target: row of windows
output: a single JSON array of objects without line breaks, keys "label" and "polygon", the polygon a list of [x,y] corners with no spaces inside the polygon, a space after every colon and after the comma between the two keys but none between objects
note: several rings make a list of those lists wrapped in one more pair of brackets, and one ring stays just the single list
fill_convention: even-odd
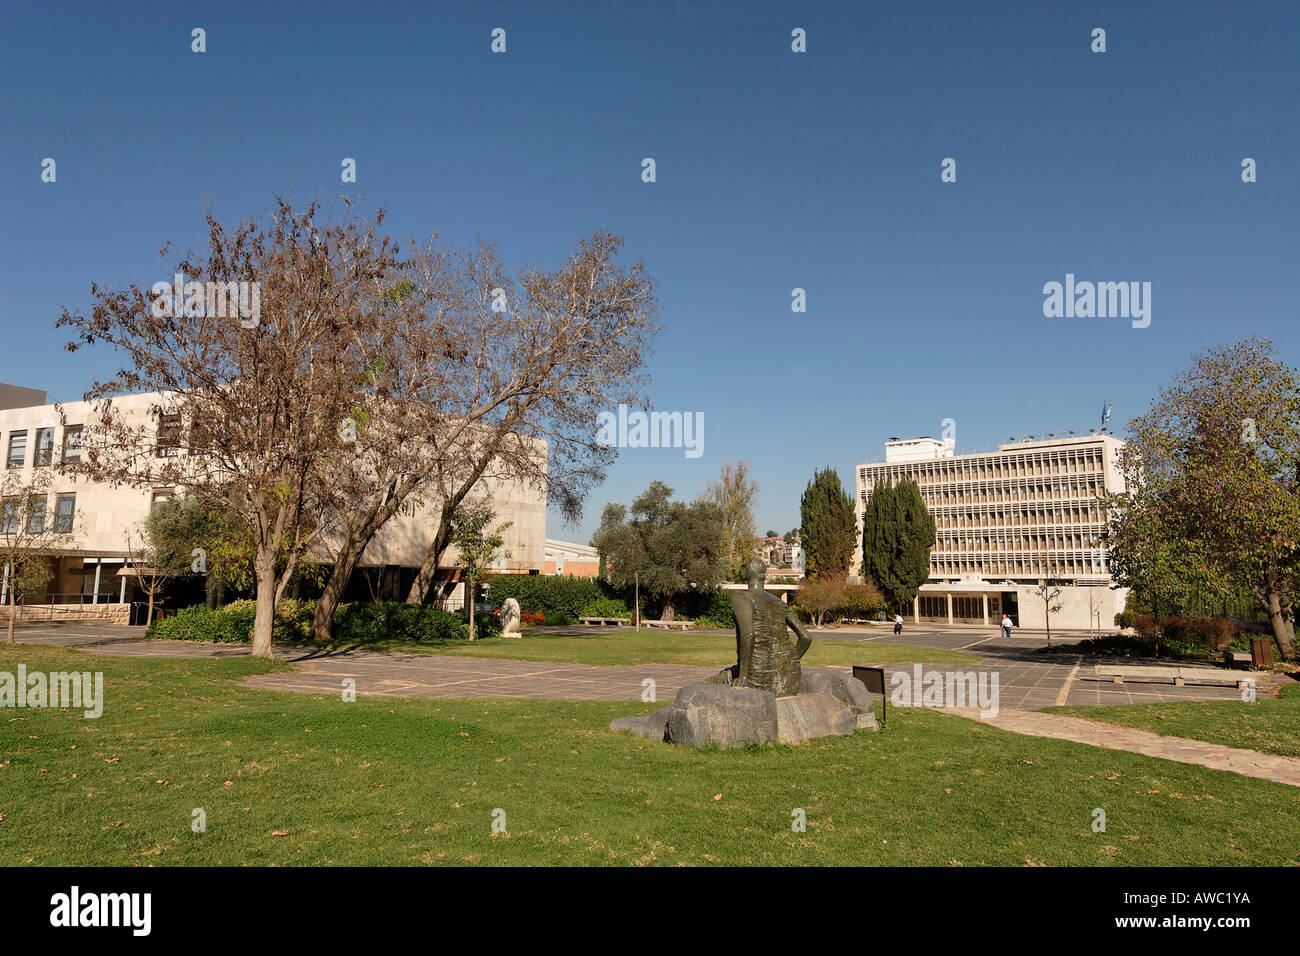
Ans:
[{"label": "row of windows", "polygon": [[1017,511],[995,510],[986,510],[973,514],[938,513],[933,515],[937,530],[969,528],[1012,528],[1070,524],[1098,525],[1106,523],[1107,517],[1105,510],[1095,504],[1088,506],[1051,509],[1022,509]]},{"label": "row of windows", "polygon": [[[9,432],[6,452],[5,467],[9,469],[20,469],[26,466],[29,430],[17,430]],[[55,429],[51,426],[35,429],[35,439],[33,463],[36,467],[52,465],[54,458],[55,440]],[[73,425],[64,428],[60,459],[64,464],[79,461],[81,457],[81,447],[82,425]]]},{"label": "row of windows", "polygon": [[[1096,479],[1065,479],[1057,482],[1023,482],[1001,486],[980,486],[976,488],[937,489],[933,487],[921,487],[922,497],[928,507],[957,506],[972,504],[1000,503],[1028,501],[1076,499],[1097,499],[1104,489],[1101,482]],[[864,496],[869,496],[870,488],[863,491]]]},{"label": "row of windows", "polygon": [[1072,475],[1100,472],[1104,469],[1103,448],[1094,446],[1085,448],[1016,454],[1000,453],[991,455],[955,457],[860,468],[860,479],[865,483],[869,470],[892,481],[902,477],[911,477],[923,486],[938,481],[964,481],[994,478],[1052,475]]},{"label": "row of windows", "polygon": [[[982,620],[984,616],[984,596],[964,596],[952,595],[952,619],[975,621]],[[917,611],[920,618],[932,621],[946,621],[948,617],[948,595],[919,595]],[[996,594],[987,596],[989,617],[994,620],[1001,616],[1001,596]]]},{"label": "row of windows", "polygon": [[[33,502],[25,516],[23,514],[23,500],[18,498],[10,498],[4,500],[0,509],[0,527],[6,535],[18,535],[20,521],[25,521],[27,534],[42,534],[46,527],[48,501]],[[54,531],[58,533],[72,533],[75,519],[76,499],[74,494],[57,496],[54,512]]]},{"label": "row of windows", "polygon": [[[181,452],[181,420],[178,414],[159,416],[155,453],[159,457],[172,457]],[[20,469],[26,467],[29,429],[9,431],[5,462],[6,469]],[[34,453],[32,463],[36,468],[53,464],[55,447],[55,430],[52,425],[35,429]],[[81,461],[83,424],[64,426],[59,460],[65,464]]]},{"label": "row of windows", "polygon": [[1099,536],[1079,533],[1059,534],[1042,534],[997,536],[940,537],[932,550],[938,553],[1034,551],[1062,549],[1073,549],[1096,548]]},{"label": "row of windows", "polygon": [[986,577],[1040,577],[1045,576],[1104,575],[1108,573],[1105,558],[1094,551],[1041,553],[1034,555],[992,554],[976,557],[968,555],[954,556],[931,554],[930,571],[932,577],[953,577],[963,574],[976,574]]}]

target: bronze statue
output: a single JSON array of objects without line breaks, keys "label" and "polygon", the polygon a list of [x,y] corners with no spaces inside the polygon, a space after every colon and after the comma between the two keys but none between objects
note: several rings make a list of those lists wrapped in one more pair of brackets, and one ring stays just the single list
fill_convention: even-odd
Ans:
[{"label": "bronze statue", "polygon": [[[768,691],[778,697],[798,695],[801,675],[800,661],[813,640],[793,611],[783,602],[762,589],[766,568],[756,560],[746,567],[747,590],[732,592],[732,604],[736,625],[738,663],[716,675],[709,682]],[[787,626],[798,635],[797,643],[787,632]]]}]

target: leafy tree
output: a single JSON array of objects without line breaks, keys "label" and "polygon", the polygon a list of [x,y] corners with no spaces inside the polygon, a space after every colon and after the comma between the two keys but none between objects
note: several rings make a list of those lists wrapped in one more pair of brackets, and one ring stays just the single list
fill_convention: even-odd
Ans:
[{"label": "leafy tree", "polygon": [[166,563],[176,566],[175,575],[203,575],[209,607],[217,606],[227,587],[245,589],[253,585],[253,540],[248,528],[234,516],[194,496],[181,496],[158,502],[144,521],[144,531],[151,548],[165,555],[175,556]]},{"label": "leafy tree", "polygon": [[451,522],[451,539],[460,556],[460,564],[464,571],[468,619],[468,640],[475,641],[475,607],[478,584],[486,570],[499,554],[508,558],[508,552],[501,551],[504,542],[503,533],[512,523],[507,522],[494,528],[489,527],[493,517],[491,510],[485,505],[471,504],[461,506],[453,515]]},{"label": "leafy tree", "polygon": [[1292,605],[1300,583],[1300,382],[1297,372],[1278,360],[1270,340],[1254,337],[1201,354],[1163,390],[1147,412],[1128,423],[1129,442],[1119,455],[1127,486],[1122,506],[1135,517],[1114,539],[1125,579],[1154,581],[1171,565],[1212,588],[1247,588],[1268,618],[1274,636],[1286,659],[1296,658]]},{"label": "leafy tree", "polygon": [[842,606],[846,583],[846,576],[823,575],[805,580],[800,586],[797,592],[797,606],[809,615],[815,627],[821,627],[824,619]]},{"label": "leafy tree", "polygon": [[616,587],[626,587],[639,580],[640,588],[663,603],[663,620],[673,619],[673,597],[691,587],[704,591],[717,587],[726,578],[726,545],[725,518],[720,506],[710,501],[697,501],[689,505],[671,499],[672,489],[660,481],[655,481],[627,508],[620,504],[607,504],[602,514],[602,523],[591,541],[605,560],[607,581]]},{"label": "leafy tree", "polygon": [[913,599],[929,574],[929,557],[936,538],[935,522],[927,510],[915,480],[905,479],[895,485],[881,484],[874,487],[865,509],[863,527],[863,575],[875,583],[892,607],[900,607]]},{"label": "leafy tree", "polygon": [[743,459],[734,464],[728,460],[722,466],[720,480],[709,482],[703,497],[719,506],[723,514],[728,577],[738,581],[742,569],[750,562],[755,552],[755,531],[752,504],[759,485],[750,478],[749,463]]},{"label": "leafy tree", "polygon": [[810,577],[826,576],[839,577],[847,574],[853,557],[856,533],[856,519],[852,502],[834,469],[828,467],[817,472],[807,486],[801,500],[801,542],[804,553],[806,574]]},{"label": "leafy tree", "polygon": [[766,532],[765,537],[770,538],[774,538],[778,536],[774,530],[768,530]]}]

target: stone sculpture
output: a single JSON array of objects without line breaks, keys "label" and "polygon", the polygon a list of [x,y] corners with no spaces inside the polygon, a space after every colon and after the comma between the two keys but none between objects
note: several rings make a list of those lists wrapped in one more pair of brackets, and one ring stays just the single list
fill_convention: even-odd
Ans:
[{"label": "stone sculpture", "polygon": [[500,615],[502,627],[502,636],[506,638],[520,638],[521,608],[516,598],[511,597],[504,600]]}]

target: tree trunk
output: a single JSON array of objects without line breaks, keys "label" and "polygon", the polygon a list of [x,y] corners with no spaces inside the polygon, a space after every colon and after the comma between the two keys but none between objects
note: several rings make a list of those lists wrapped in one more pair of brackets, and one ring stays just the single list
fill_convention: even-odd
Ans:
[{"label": "tree trunk", "polygon": [[1271,591],[1266,594],[1266,607],[1270,625],[1273,635],[1276,639],[1284,659],[1289,660],[1296,660],[1296,653],[1294,627],[1291,620],[1290,607],[1282,602],[1281,596],[1277,592]]},{"label": "tree trunk", "polygon": [[8,583],[9,613],[9,618],[7,626],[7,643],[11,645],[15,644],[15,621],[16,615],[15,574],[12,562],[9,566]]},{"label": "tree trunk", "polygon": [[471,642],[475,640],[475,588],[472,578],[467,578],[465,584],[467,592],[468,624],[468,638]]},{"label": "tree trunk", "polygon": [[205,575],[205,604],[209,610],[215,610],[217,605],[216,596],[216,585],[213,575]]},{"label": "tree trunk", "polygon": [[252,655],[272,659],[272,645],[275,599],[278,583],[275,571],[275,551],[268,547],[259,546],[255,559],[255,593],[256,607],[252,638]]},{"label": "tree trunk", "polygon": [[148,603],[146,623],[146,628],[152,624],[154,609],[154,591],[151,589],[148,593]]},{"label": "tree trunk", "polygon": [[332,572],[316,604],[313,616],[313,639],[322,642],[328,642],[332,635],[332,620],[345,588],[361,558],[362,550],[354,546],[344,548],[337,558]]},{"label": "tree trunk", "polygon": [[422,604],[436,573],[438,563],[449,546],[451,538],[451,517],[486,470],[490,457],[484,457],[477,464],[472,474],[466,477],[459,489],[444,501],[439,512],[438,528],[422,562],[420,570],[412,584],[406,600],[407,604]]},{"label": "tree trunk", "polygon": [[450,511],[445,505],[440,515],[439,525],[434,537],[424,557],[419,571],[408,593],[406,600],[406,604],[422,604],[435,577],[439,561],[450,545],[451,535]]}]

